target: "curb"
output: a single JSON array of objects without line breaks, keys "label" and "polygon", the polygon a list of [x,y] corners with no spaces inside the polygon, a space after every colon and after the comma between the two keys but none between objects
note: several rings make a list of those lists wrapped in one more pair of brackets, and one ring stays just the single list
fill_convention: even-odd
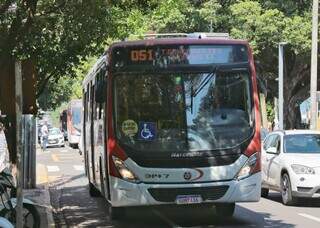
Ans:
[{"label": "curb", "polygon": [[46,210],[47,218],[48,227],[52,227],[54,228],[55,226],[55,224],[53,216],[53,209],[51,203],[50,194],[49,189],[47,184],[43,187],[45,187],[45,200],[48,206],[46,206]]},{"label": "curb", "polygon": [[[49,187],[48,175],[46,167],[42,164],[37,163],[37,187],[38,189],[42,189],[43,193],[43,200],[42,204],[44,205],[39,205],[40,206],[44,206],[47,218],[47,223],[48,227],[55,227],[55,224],[53,216],[53,208],[51,202]],[[38,173],[41,173],[41,175],[38,175]]]}]

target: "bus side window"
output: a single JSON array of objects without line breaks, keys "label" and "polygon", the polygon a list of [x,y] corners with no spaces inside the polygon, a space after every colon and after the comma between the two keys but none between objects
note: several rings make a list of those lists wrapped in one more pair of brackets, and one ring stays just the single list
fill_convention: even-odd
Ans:
[{"label": "bus side window", "polygon": [[94,119],[94,99],[95,101],[94,97],[94,93],[95,95],[94,90],[95,88],[93,83],[91,81],[91,85],[90,100],[90,115],[89,119],[92,120]]},{"label": "bus side window", "polygon": [[85,122],[87,118],[87,93],[83,88],[83,122]]},{"label": "bus side window", "polygon": [[94,98],[95,96],[94,103],[94,120],[97,120],[98,119],[98,115],[99,109],[98,111],[99,106],[97,105],[100,103],[98,103],[96,98],[99,96],[98,85],[99,84],[100,72],[98,72],[95,78],[94,93]]},{"label": "bus side window", "polygon": [[100,83],[102,84],[101,94],[102,92],[101,96],[105,98],[101,100],[103,101],[99,103],[100,108],[99,109],[99,118],[100,120],[103,116],[104,108],[105,110],[107,106],[106,102],[107,104],[107,88],[106,71],[107,73],[106,69],[102,69],[101,79]]},{"label": "bus side window", "polygon": [[90,87],[88,83],[87,87],[86,98],[86,111],[85,109],[86,115],[86,121],[90,120],[89,119],[89,114],[90,102],[89,98],[90,100],[89,94],[90,96]]}]

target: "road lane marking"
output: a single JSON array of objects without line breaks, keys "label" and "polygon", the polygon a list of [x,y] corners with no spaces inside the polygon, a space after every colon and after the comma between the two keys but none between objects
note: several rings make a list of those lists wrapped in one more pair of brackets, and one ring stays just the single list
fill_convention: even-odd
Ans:
[{"label": "road lane marking", "polygon": [[84,171],[84,166],[82,165],[73,165],[73,168],[78,171]]},{"label": "road lane marking", "polygon": [[54,162],[59,162],[60,161],[58,156],[55,154],[51,154],[51,157]]},{"label": "road lane marking", "polygon": [[59,167],[57,166],[47,166],[48,173],[49,172],[56,172],[60,171]]},{"label": "road lane marking", "polygon": [[41,184],[48,183],[48,175],[47,170],[45,166],[46,165],[40,164],[38,164],[37,167],[37,171],[36,180],[37,184]]},{"label": "road lane marking", "polygon": [[62,176],[56,176],[50,175],[48,178],[49,182],[54,182],[60,178]]},{"label": "road lane marking", "polygon": [[59,152],[64,152],[62,153],[67,152],[69,151],[67,149],[63,149]]},{"label": "road lane marking", "polygon": [[315,221],[320,222],[320,218],[307,214],[301,213],[299,213],[297,214],[306,218],[308,218]]}]

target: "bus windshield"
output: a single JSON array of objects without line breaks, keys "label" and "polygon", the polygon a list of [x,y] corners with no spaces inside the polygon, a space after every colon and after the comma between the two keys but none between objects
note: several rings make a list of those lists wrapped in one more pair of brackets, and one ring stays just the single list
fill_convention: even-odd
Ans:
[{"label": "bus windshield", "polygon": [[81,123],[81,108],[79,107],[73,107],[72,110],[72,123],[75,125],[77,125]]},{"label": "bus windshield", "polygon": [[123,73],[115,75],[114,84],[116,134],[119,142],[137,151],[148,152],[152,151],[165,152],[175,151],[184,152],[216,150],[231,148],[237,146],[250,137],[253,132],[253,124],[251,90],[250,75],[247,71],[227,72],[216,71],[200,73],[168,73],[164,74],[156,73],[146,74],[142,73],[136,74]]}]

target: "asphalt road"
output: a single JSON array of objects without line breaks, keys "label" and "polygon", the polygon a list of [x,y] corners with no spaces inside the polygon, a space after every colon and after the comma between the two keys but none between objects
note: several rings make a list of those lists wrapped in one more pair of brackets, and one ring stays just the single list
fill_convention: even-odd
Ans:
[{"label": "asphalt road", "polygon": [[83,157],[79,155],[78,150],[67,147],[65,148],[53,148],[37,154],[38,183],[49,183],[50,194],[51,202],[55,210],[54,216],[57,227],[126,227],[130,228],[135,227],[222,227],[287,227],[316,228],[320,227],[320,201],[309,200],[300,202],[298,206],[291,207],[282,205],[280,194],[272,191],[267,199],[263,198],[257,203],[241,203],[237,204],[235,214],[233,218],[226,220],[216,217],[214,208],[210,207],[200,206],[183,207],[171,206],[148,208],[132,208],[128,209],[126,219],[122,221],[111,222],[108,213],[108,203],[102,198],[93,198],[89,196],[87,185],[87,179],[84,172],[83,161]]}]

